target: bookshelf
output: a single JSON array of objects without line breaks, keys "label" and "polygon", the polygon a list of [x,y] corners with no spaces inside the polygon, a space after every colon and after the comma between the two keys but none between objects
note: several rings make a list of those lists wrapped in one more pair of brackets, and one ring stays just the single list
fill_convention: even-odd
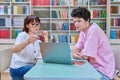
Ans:
[{"label": "bookshelf", "polygon": [[[11,5],[9,0],[4,0],[0,1],[0,35],[1,33],[0,38],[10,38],[10,17],[11,19],[10,14],[10,7]],[[4,35],[4,33],[5,33],[5,34]]]},{"label": "bookshelf", "polygon": [[[79,6],[84,7],[89,9],[92,15],[91,19],[91,23],[95,22],[98,23],[105,32],[107,34],[108,34],[107,29],[106,25],[107,26],[108,25],[107,20],[107,7],[108,9],[107,5],[107,1],[105,0],[50,0],[47,2],[43,2],[46,0],[33,0],[33,14],[34,14],[40,17],[41,20],[41,22],[42,20],[40,29],[43,30],[48,30],[48,31],[50,34],[50,41],[53,42],[67,42],[71,44],[75,44],[77,41],[79,34],[80,33],[76,31],[75,28],[72,18],[70,14],[71,14],[72,9]],[[42,2],[42,4],[38,4],[37,2]],[[45,3],[50,3],[48,4],[43,4]]]},{"label": "bookshelf", "polygon": [[5,40],[10,39],[15,39],[18,33],[21,32],[23,26],[24,20],[24,19],[27,15],[31,14],[31,0],[0,0],[0,39],[7,39]]},{"label": "bookshelf", "polygon": [[119,3],[120,5],[120,0],[110,0],[110,39],[111,43],[120,44],[120,40],[119,42],[120,38],[120,8]]},{"label": "bookshelf", "polygon": [[[111,43],[120,44],[120,37],[117,36],[115,36],[120,34],[120,24],[118,23],[116,23],[116,21],[118,22],[120,18],[120,8],[119,3],[120,5],[120,0],[0,0],[0,39],[9,39],[14,40],[19,32],[21,32],[21,27],[23,27],[23,21],[25,16],[31,14],[33,14],[40,17],[41,21],[41,24],[40,29],[42,30],[46,30],[50,33],[49,38],[50,42],[66,42],[74,45],[77,41],[79,34],[75,29],[72,18],[70,15],[72,10],[73,9],[80,6],[83,7],[87,8],[90,10],[91,14],[91,23],[95,22],[99,24],[100,26],[104,31],[110,40]],[[23,9],[21,8],[25,7],[26,11],[27,12],[22,12]],[[112,12],[111,10],[112,8]],[[18,10],[20,11],[17,11]]]}]

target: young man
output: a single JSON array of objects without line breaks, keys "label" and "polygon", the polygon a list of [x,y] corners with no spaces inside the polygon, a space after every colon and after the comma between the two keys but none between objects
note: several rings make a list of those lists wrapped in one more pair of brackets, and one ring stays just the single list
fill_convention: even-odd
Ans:
[{"label": "young man", "polygon": [[105,33],[104,32],[96,23],[90,24],[90,11],[89,11],[85,8],[81,7],[77,7],[79,8],[73,9],[73,10],[71,14],[71,15],[73,18],[74,23],[77,30],[81,32],[80,33],[78,41],[75,47],[76,47],[75,51],[73,53],[73,57],[78,59],[81,58],[87,59],[93,66],[102,76],[102,80],[109,80],[114,78],[115,72],[115,62],[113,52],[108,39]]}]

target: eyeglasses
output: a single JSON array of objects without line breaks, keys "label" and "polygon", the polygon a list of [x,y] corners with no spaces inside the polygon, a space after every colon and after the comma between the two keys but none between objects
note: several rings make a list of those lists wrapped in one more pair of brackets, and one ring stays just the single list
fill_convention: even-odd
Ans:
[{"label": "eyeglasses", "polygon": [[32,26],[33,28],[40,27],[40,23],[35,24],[37,23],[32,23]]}]

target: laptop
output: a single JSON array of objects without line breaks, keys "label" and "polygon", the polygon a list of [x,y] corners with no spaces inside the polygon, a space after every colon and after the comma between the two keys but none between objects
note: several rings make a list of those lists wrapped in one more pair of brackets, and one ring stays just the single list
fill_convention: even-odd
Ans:
[{"label": "laptop", "polygon": [[70,48],[69,43],[40,43],[41,53],[43,61],[43,62],[47,63],[51,63],[64,64],[68,64],[72,65],[73,64],[73,60],[71,55],[71,51]]},{"label": "laptop", "polygon": [[66,64],[73,64],[72,61],[71,56],[71,52],[69,46],[69,44],[67,43],[40,43],[41,53],[43,61],[43,62],[50,63]]}]

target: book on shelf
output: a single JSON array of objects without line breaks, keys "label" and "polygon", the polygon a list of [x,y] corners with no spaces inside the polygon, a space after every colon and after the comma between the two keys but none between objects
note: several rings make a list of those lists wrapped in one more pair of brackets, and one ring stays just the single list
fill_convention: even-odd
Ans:
[{"label": "book on shelf", "polygon": [[67,35],[58,35],[58,41],[61,42],[66,42],[67,44],[68,40]]},{"label": "book on shelf", "polygon": [[[113,18],[115,19],[111,19],[111,24],[112,26],[116,26],[116,27],[120,26],[120,18]],[[115,24],[114,25],[114,23],[115,23]]]},{"label": "book on shelf", "polygon": [[10,2],[10,0],[0,0],[0,2]]},{"label": "book on shelf", "polygon": [[90,5],[99,5],[99,0],[90,0]]},{"label": "book on shelf", "polygon": [[107,15],[105,8],[104,10],[101,10],[101,18],[106,18],[106,14]]},{"label": "book on shelf", "polygon": [[51,26],[52,24],[51,28],[52,30],[56,30],[57,25],[55,24],[57,23],[52,23]]},{"label": "book on shelf", "polygon": [[12,30],[12,39],[15,39],[17,35],[16,30]]},{"label": "book on shelf", "polygon": [[110,19],[110,26],[114,26],[114,19],[112,19],[114,18]]},{"label": "book on shelf", "polygon": [[115,1],[116,2],[120,1],[120,0],[112,0],[110,1]]},{"label": "book on shelf", "polygon": [[69,0],[52,0],[51,3],[51,5],[57,6],[60,5],[69,5]]},{"label": "book on shelf", "polygon": [[93,10],[90,10],[91,18],[92,20],[93,18]]},{"label": "book on shelf", "polygon": [[112,39],[116,39],[116,29],[111,29],[110,32],[110,38]]},{"label": "book on shelf", "polygon": [[68,38],[67,35],[51,35],[51,39],[53,40],[50,41],[55,42],[66,42],[67,43],[68,42]]},{"label": "book on shelf", "polygon": [[102,5],[106,5],[107,1],[108,0],[99,0],[99,4]]},{"label": "book on shelf", "polygon": [[110,9],[110,13],[113,14],[118,14],[118,6],[111,6]]},{"label": "book on shelf", "polygon": [[13,6],[12,7],[12,14],[29,14],[30,12],[30,7],[28,6],[23,6],[19,5],[21,6],[15,5]]},{"label": "book on shelf", "polygon": [[78,5],[83,5],[83,1],[86,1],[84,0],[78,0]]},{"label": "book on shelf", "polygon": [[40,30],[50,30],[50,23],[41,23],[40,26]]},{"label": "book on shelf", "polygon": [[71,35],[70,38],[70,43],[77,43],[79,36],[80,35]]},{"label": "book on shelf", "polygon": [[42,18],[50,18],[50,11],[34,11],[34,14],[39,17]]},{"label": "book on shelf", "polygon": [[74,23],[70,23],[70,30],[76,30],[76,27],[75,27]]},{"label": "book on shelf", "polygon": [[115,29],[111,29],[110,34],[110,38],[113,39],[120,39],[120,30]]},{"label": "book on shelf", "polygon": [[31,0],[11,0],[11,2],[29,2]]},{"label": "book on shelf", "polygon": [[1,16],[0,21],[0,26],[5,27],[10,27],[10,18],[5,17],[4,19],[4,17],[2,18]]},{"label": "book on shelf", "polygon": [[10,14],[10,9],[9,11],[10,7],[11,6],[5,5],[0,5],[0,14]]},{"label": "book on shelf", "polygon": [[101,22],[97,23],[101,28],[102,30],[106,30],[106,22]]},{"label": "book on shelf", "polygon": [[94,9],[96,10],[90,10],[91,16],[91,18],[106,18],[106,16],[107,14],[105,9],[101,10],[98,10]]},{"label": "book on shelf", "polygon": [[0,18],[0,26],[5,26],[5,18]]},{"label": "book on shelf", "polygon": [[116,39],[119,39],[120,35],[119,34],[119,30],[116,30]]},{"label": "book on shelf", "polygon": [[90,1],[90,5],[106,5],[107,1],[108,0],[88,0]]},{"label": "book on shelf", "polygon": [[97,18],[97,10],[93,10],[93,18]]},{"label": "book on shelf", "polygon": [[68,11],[52,11],[52,18],[68,18]]},{"label": "book on shelf", "polygon": [[110,26],[112,26],[119,27],[120,25],[120,18],[111,18],[110,22]]},{"label": "book on shelf", "polygon": [[16,39],[17,35],[23,30],[19,29],[17,30],[12,30],[12,39]]},{"label": "book on shelf", "polygon": [[51,4],[52,2],[52,5],[59,5],[60,4],[59,0],[52,0]]},{"label": "book on shelf", "polygon": [[118,26],[118,18],[115,18],[115,26]]},{"label": "book on shelf", "polygon": [[74,0],[74,5],[78,5],[78,0]]},{"label": "book on shelf", "polygon": [[52,23],[51,29],[54,30],[69,30],[69,23]]},{"label": "book on shelf", "polygon": [[115,26],[120,26],[120,18],[115,18]]},{"label": "book on shelf", "polygon": [[6,29],[0,29],[0,38],[2,38],[9,39],[10,37],[10,30]]},{"label": "book on shelf", "polygon": [[62,26],[62,30],[69,30],[69,23],[63,23]]},{"label": "book on shelf", "polygon": [[24,0],[14,0],[17,2],[24,2]]},{"label": "book on shelf", "polygon": [[51,41],[54,42],[58,42],[56,40],[56,36],[55,35],[51,35]]},{"label": "book on shelf", "polygon": [[21,26],[22,28],[24,25],[24,17],[15,17],[11,19],[11,25],[15,27]]},{"label": "book on shelf", "polygon": [[70,1],[70,5],[73,5],[71,6],[76,5],[87,5],[88,4],[88,0],[72,0]]},{"label": "book on shelf", "polygon": [[33,6],[44,5],[48,5],[49,7],[50,3],[50,0],[33,0]]},{"label": "book on shelf", "polygon": [[4,14],[4,5],[0,5],[0,14]]}]

